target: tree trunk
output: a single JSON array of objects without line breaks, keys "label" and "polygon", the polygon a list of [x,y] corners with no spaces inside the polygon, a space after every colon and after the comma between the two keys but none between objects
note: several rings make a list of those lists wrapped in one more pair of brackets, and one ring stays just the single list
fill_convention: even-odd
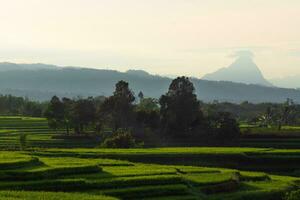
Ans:
[{"label": "tree trunk", "polygon": [[67,124],[66,127],[66,132],[68,136],[69,134],[69,124]]}]

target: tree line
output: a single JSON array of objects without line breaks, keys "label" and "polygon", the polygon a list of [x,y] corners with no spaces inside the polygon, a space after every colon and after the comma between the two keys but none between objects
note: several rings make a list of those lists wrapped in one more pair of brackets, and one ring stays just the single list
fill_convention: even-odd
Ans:
[{"label": "tree line", "polygon": [[287,99],[283,104],[279,105],[270,105],[266,108],[264,113],[257,117],[252,120],[252,123],[257,124],[258,122],[260,126],[265,127],[276,126],[280,131],[282,127],[284,125],[295,125],[299,123],[300,114],[299,110],[300,110],[299,106],[294,103],[292,99]]},{"label": "tree line", "polygon": [[264,127],[276,126],[280,129],[282,125],[300,125],[300,105],[295,103],[293,100],[288,98],[285,102],[281,103],[260,103],[256,104],[246,101],[239,104],[236,104],[228,102],[220,102],[216,101],[208,103],[203,103],[202,106],[203,112],[210,114],[216,112],[228,112],[240,122],[245,122],[243,123]]},{"label": "tree line", "polygon": [[151,144],[179,144],[196,145],[200,143],[228,143],[235,142],[240,134],[238,122],[228,112],[218,112],[208,115],[202,112],[201,103],[197,98],[193,84],[187,77],[178,77],[172,81],[167,92],[157,100],[152,98],[146,98],[142,92],[139,92],[137,99],[131,90],[128,83],[124,81],[120,81],[116,84],[114,94],[108,97],[99,99],[90,97],[86,98],[74,99],[53,97],[49,103],[45,114],[50,127],[56,130],[65,130],[66,134],[80,135],[87,134],[95,134],[100,135],[103,140],[103,145],[121,147],[128,147],[138,143]]},{"label": "tree line", "polygon": [[236,142],[239,135],[238,122],[264,127],[276,127],[280,130],[283,125],[300,125],[300,105],[295,103],[290,99],[283,103],[264,103],[256,104],[245,101],[239,104],[215,101],[208,103],[204,103],[198,100],[192,83],[187,77],[178,77],[172,81],[167,91],[158,99],[145,97],[142,91],[136,95],[131,91],[128,83],[124,81],[119,81],[112,96],[106,97],[101,96],[97,97],[81,98],[60,98],[55,96],[48,102],[35,102],[23,97],[16,97],[9,95],[0,95],[0,114],[5,115],[17,115],[39,117],[47,117],[49,126],[58,132],[65,132],[64,135],[77,136],[92,135],[101,137],[103,141],[107,139],[106,146],[113,146],[114,138],[118,138],[119,146],[126,143],[131,144],[144,142],[146,144],[175,144],[210,143],[217,144]]},{"label": "tree line", "polygon": [[32,101],[27,98],[20,97],[16,97],[11,95],[0,95],[0,114],[3,115],[15,115],[13,116],[19,115],[26,116],[39,117],[43,116],[44,111],[47,107],[47,102],[38,102]]}]

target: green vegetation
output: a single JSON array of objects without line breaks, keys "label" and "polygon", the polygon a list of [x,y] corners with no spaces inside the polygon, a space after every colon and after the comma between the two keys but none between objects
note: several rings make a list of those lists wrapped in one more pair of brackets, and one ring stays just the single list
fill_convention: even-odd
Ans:
[{"label": "green vegetation", "polygon": [[136,146],[135,141],[135,140],[132,136],[130,132],[129,132],[125,130],[119,129],[110,137],[105,139],[102,145],[103,147],[112,148],[132,148]]},{"label": "green vegetation", "polygon": [[[92,97],[76,99],[60,98],[54,95],[49,103],[45,113],[49,127],[56,132],[60,129],[64,129],[65,134],[60,137],[66,137],[81,138],[89,134],[101,139],[104,147],[132,147],[133,141],[148,146],[173,145],[186,146],[196,146],[200,144],[227,145],[237,144],[240,134],[240,130],[236,119],[232,117],[230,113],[224,112],[218,112],[204,116],[201,106],[201,102],[197,98],[193,84],[187,77],[182,76],[175,79],[171,83],[167,92],[157,101],[150,98],[144,98],[142,92],[139,93],[140,103],[135,102],[135,97],[127,82],[122,80],[115,84],[115,90],[112,95],[104,99],[99,100]],[[127,135],[116,133],[121,129],[131,133],[132,139]],[[122,141],[122,145],[116,145],[116,140]]]},{"label": "green vegetation", "polygon": [[[54,96],[44,109],[45,118],[13,116],[0,116],[0,153],[0,199],[9,200],[27,199],[54,200],[58,199],[117,200],[149,200],[153,199],[164,200],[168,199],[193,200],[217,200],[221,199],[236,200],[292,200],[298,198],[300,185],[300,152],[298,148],[300,143],[300,129],[297,125],[298,107],[290,100],[283,104],[262,106],[267,109],[259,115],[258,121],[244,121],[239,125],[237,119],[231,114],[215,108],[213,104],[205,107],[197,98],[193,84],[185,77],[178,77],[171,84],[168,90],[159,100],[144,97],[143,92],[138,93],[139,103],[135,101],[134,95],[126,81],[119,81],[112,96],[105,98],[67,99]],[[12,112],[14,103],[19,102],[32,105],[27,100],[9,97],[3,97],[11,107],[5,111],[11,114],[24,112],[18,111]],[[160,148],[140,148],[147,146],[160,146]],[[266,148],[277,145],[283,149]],[[201,145],[218,147],[191,147]],[[244,102],[241,106],[254,106]],[[161,146],[189,146],[187,147],[163,147]],[[36,104],[40,110],[43,104]]]},{"label": "green vegetation", "polygon": [[[14,117],[0,116],[0,149],[20,149],[20,146],[25,144],[26,148],[41,147],[73,147],[94,147],[100,144],[99,142],[93,138],[86,137],[78,139],[74,138],[68,138],[68,139],[61,137],[60,131],[56,132],[53,130],[49,129],[47,121],[45,118],[21,117]],[[25,141],[23,139],[24,133],[26,136]]]},{"label": "green vegetation", "polygon": [[184,165],[233,168],[243,170],[265,171],[275,173],[294,175],[299,175],[300,150],[277,150],[265,148],[266,149],[258,148],[227,148],[225,147],[221,148],[209,147],[195,147],[193,148],[164,148],[142,149],[63,149],[65,150],[57,149],[46,150],[35,154],[38,155],[44,155],[51,156],[52,154],[69,157],[69,156],[82,157],[104,158],[128,160],[134,162],[166,164]]},{"label": "green vegetation", "polygon": [[282,126],[280,130],[278,130],[278,127],[260,127],[256,125],[248,125],[244,124],[240,126],[241,128],[242,135],[240,144],[243,146],[260,147],[286,148],[291,149],[295,149],[300,147],[300,126]]},{"label": "green vegetation", "polygon": [[[38,143],[43,140],[33,141],[31,137],[39,134],[32,134],[35,130],[28,134],[23,129],[27,126],[20,126],[12,119],[1,118],[2,121],[8,120],[0,125],[0,132],[3,139],[7,140],[4,145],[8,147],[14,136],[19,138],[19,148],[24,150],[28,147],[92,147],[99,146],[101,142],[103,147],[133,147],[133,141],[146,147],[175,146],[241,146],[287,148],[297,148],[300,141],[299,132],[300,106],[294,103],[292,99],[288,99],[283,103],[264,103],[256,104],[245,102],[238,104],[223,102],[204,103],[198,100],[193,82],[189,78],[182,76],[173,80],[168,89],[159,99],[145,98],[142,90],[138,94],[138,101],[128,83],[122,80],[116,83],[115,91],[108,97],[70,98],[53,96],[49,102],[41,103],[22,98],[10,96],[0,96],[0,114],[11,115],[42,116],[47,119],[47,132],[53,132],[46,142]],[[132,139],[127,139],[128,144],[115,145],[116,133],[119,128],[131,133]],[[9,120],[20,130],[9,130]],[[37,128],[44,129],[42,122]],[[11,148],[17,149],[17,145]],[[24,118],[20,117],[24,123]]]},{"label": "green vegetation", "polygon": [[102,196],[100,195],[94,196],[96,195],[80,194],[65,193],[57,192],[34,192],[14,191],[2,191],[1,190],[0,195],[1,200],[33,200],[31,199],[40,200],[72,200],[76,199],[93,200],[118,200],[115,198]]},{"label": "green vegetation", "polygon": [[[52,149],[29,152],[0,152],[0,165],[9,165],[9,168],[0,168],[0,199],[29,199],[34,196],[39,199],[85,199],[89,200],[124,199],[196,199],[253,199],[282,199],[286,194],[300,186],[300,178],[280,175],[275,175],[258,172],[239,171],[234,169],[214,168],[195,166],[151,164],[146,164],[119,160],[124,158],[121,154],[146,154],[159,156],[161,155],[182,153],[188,155],[192,153],[205,153],[213,149],[190,148],[185,149],[177,148],[147,149],[102,149],[75,149],[71,150],[63,149],[58,150]],[[264,151],[263,149],[223,148],[215,148],[215,154],[252,153]],[[114,154],[115,159],[106,159],[104,154]],[[278,154],[293,152],[273,150]],[[18,163],[27,161],[27,165],[21,165]],[[35,162],[28,162],[35,159]]]},{"label": "green vegetation", "polygon": [[42,102],[44,103],[32,101],[27,98],[20,97],[16,97],[11,95],[1,95],[0,93],[0,114],[3,115],[20,115],[24,116],[41,117],[48,103],[44,102]]},{"label": "green vegetation", "polygon": [[[88,145],[99,144],[92,140],[88,141],[65,139],[57,139],[53,137],[61,134],[48,129],[46,120],[42,118],[14,117],[0,117],[1,135],[2,148],[11,149],[15,146],[19,150],[20,134],[26,133],[26,151],[4,151],[0,152],[0,199],[32,199],[33,195],[37,199],[92,199],[143,199],[147,200],[156,199],[162,200],[167,199],[193,200],[202,199],[206,200],[231,199],[242,200],[247,199],[266,200],[283,200],[286,195],[300,187],[300,150],[275,149],[265,148],[219,147],[159,148],[115,149],[91,148],[82,148]],[[59,147],[82,147],[64,149]],[[49,146],[57,148],[40,148]]]}]

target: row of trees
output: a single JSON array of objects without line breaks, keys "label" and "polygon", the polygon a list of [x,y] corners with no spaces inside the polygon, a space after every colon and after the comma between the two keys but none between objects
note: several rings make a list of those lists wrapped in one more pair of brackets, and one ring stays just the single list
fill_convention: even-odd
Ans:
[{"label": "row of trees", "polygon": [[75,99],[63,98],[60,100],[57,96],[53,96],[44,114],[48,121],[49,127],[50,127],[56,130],[64,128],[69,135],[72,128],[76,134],[82,134],[86,130],[88,130],[90,126],[94,127],[96,120],[96,108],[101,104],[103,100],[99,97],[100,98],[94,98],[90,97],[85,99]]},{"label": "row of trees", "polygon": [[239,135],[239,128],[236,121],[229,113],[219,112],[209,115],[203,114],[200,102],[195,94],[195,90],[193,85],[187,77],[179,77],[174,79],[169,87],[168,91],[157,100],[152,98],[145,98],[142,92],[138,93],[139,100],[136,99],[127,82],[123,81],[119,81],[112,96],[100,100],[92,98],[82,99],[72,99],[64,98],[60,100],[58,97],[54,96],[50,102],[47,110],[45,114],[51,127],[55,129],[65,128],[67,134],[70,134],[72,129],[74,133],[80,134],[92,132],[104,135],[109,133],[120,140],[120,135],[112,134],[120,132],[123,137],[130,138],[127,134],[118,130],[126,130],[131,132],[135,140],[153,143],[165,142],[172,143],[183,143],[188,144],[206,141],[213,141],[218,143],[228,141],[234,141]]},{"label": "row of trees", "polygon": [[246,101],[238,104],[227,102],[220,102],[216,101],[208,103],[202,103],[201,106],[204,113],[210,115],[216,112],[228,112],[239,121],[254,125],[266,127],[275,126],[282,127],[279,125],[300,125],[300,105],[295,103],[292,99],[288,99],[282,103],[253,103]]},{"label": "row of trees", "polygon": [[47,103],[43,103],[37,102],[32,101],[27,98],[20,97],[16,97],[11,95],[0,95],[0,114],[5,115],[21,115],[26,116],[41,117],[43,114],[45,108],[47,107]]}]

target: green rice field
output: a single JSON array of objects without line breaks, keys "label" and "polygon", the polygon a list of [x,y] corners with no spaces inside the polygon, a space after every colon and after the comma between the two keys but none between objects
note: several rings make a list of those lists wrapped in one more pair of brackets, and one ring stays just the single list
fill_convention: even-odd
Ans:
[{"label": "green rice field", "polygon": [[[300,178],[294,176],[277,175],[261,172],[252,172],[226,168],[212,167],[207,167],[188,165],[155,164],[127,161],[121,157],[123,159],[117,159],[118,151],[111,151],[117,155],[115,159],[102,158],[100,151],[92,151],[82,149],[75,152],[64,150],[69,155],[63,155],[59,152],[55,151],[21,152],[10,152],[4,151],[0,152],[0,195],[1,199],[29,199],[33,198],[42,199],[85,199],[90,200],[106,199],[175,199],[246,199],[279,199],[289,191],[294,190],[300,186]],[[158,155],[160,151],[163,153],[172,153],[167,149],[153,149],[152,151]],[[78,156],[79,152],[88,154],[83,157]],[[185,149],[182,153],[189,153],[189,149]],[[134,153],[139,153],[138,149]],[[229,153],[233,151],[233,150],[224,153]],[[110,153],[107,149],[105,152]],[[179,147],[176,151],[180,151]]]},{"label": "green rice field", "polygon": [[0,149],[16,149],[20,147],[19,143],[20,134],[26,134],[27,142],[27,146],[36,147],[41,147],[45,148],[46,147],[50,148],[53,147],[69,147],[73,148],[80,147],[93,147],[99,144],[97,141],[87,139],[75,140],[68,139],[67,141],[63,139],[56,138],[55,136],[58,135],[58,136],[62,134],[63,130],[57,132],[48,128],[48,124],[46,119],[42,118],[22,117],[14,117],[0,116]]},{"label": "green rice field", "polygon": [[[99,149],[96,141],[55,139],[54,135],[61,134],[47,128],[47,120],[39,118],[11,117],[0,117],[0,143],[2,151],[0,151],[0,200],[29,200],[33,199],[42,200],[133,200],[209,200],[284,200],[284,196],[291,191],[300,190],[300,150],[294,149],[261,148],[247,147],[187,147],[120,149]],[[25,151],[20,151],[20,134],[27,134],[27,141],[29,148]]]}]

